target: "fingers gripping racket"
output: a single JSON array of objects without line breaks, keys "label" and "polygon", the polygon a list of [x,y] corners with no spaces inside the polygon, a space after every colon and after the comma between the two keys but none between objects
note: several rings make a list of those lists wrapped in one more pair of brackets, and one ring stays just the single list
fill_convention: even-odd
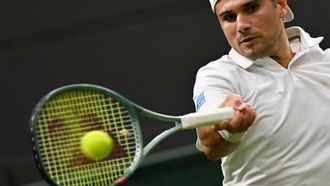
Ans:
[{"label": "fingers gripping racket", "polygon": [[[69,186],[98,185],[103,186],[114,185],[124,182],[137,168],[143,159],[155,145],[168,136],[178,131],[185,129],[192,129],[213,124],[218,121],[233,117],[233,108],[228,108],[218,109],[211,112],[203,113],[193,113],[181,116],[171,116],[157,113],[143,108],[135,104],[113,91],[99,86],[86,84],[75,84],[58,88],[49,93],[39,101],[34,110],[31,119],[31,129],[33,149],[37,165],[42,175],[49,184],[59,186]],[[101,130],[107,132],[112,138],[114,146],[112,151],[107,157],[97,161],[86,158],[82,153],[79,147],[80,141],[83,135],[90,131]],[[153,139],[144,148],[138,118],[139,115],[143,115],[153,119],[171,122],[175,124],[172,128],[167,129]]]}]

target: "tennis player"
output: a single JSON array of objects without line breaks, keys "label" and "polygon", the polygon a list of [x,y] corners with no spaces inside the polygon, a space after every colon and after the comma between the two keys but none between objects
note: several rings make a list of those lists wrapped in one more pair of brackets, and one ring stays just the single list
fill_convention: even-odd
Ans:
[{"label": "tennis player", "polygon": [[322,186],[330,184],[330,50],[323,50],[319,47],[322,37],[313,38],[300,27],[285,28],[284,23],[293,20],[294,16],[287,4],[287,0],[209,0],[225,36],[232,49],[229,53],[199,69],[194,88],[194,101],[199,112],[226,106],[233,106],[236,111],[234,118],[228,121],[223,121],[214,126],[197,129],[197,148],[204,152],[209,159],[216,160],[221,159],[224,178],[223,185],[253,185],[290,186],[301,185]]}]

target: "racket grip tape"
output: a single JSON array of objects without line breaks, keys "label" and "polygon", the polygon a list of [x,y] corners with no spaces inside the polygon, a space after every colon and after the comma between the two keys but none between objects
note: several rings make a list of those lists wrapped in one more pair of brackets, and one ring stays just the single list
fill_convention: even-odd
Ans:
[{"label": "racket grip tape", "polygon": [[231,107],[224,107],[226,108],[221,108],[209,111],[203,112],[192,113],[184,115],[180,117],[183,130],[184,129],[192,129],[201,127],[206,126],[213,125],[222,120],[227,119],[231,119],[234,115],[234,109]]}]

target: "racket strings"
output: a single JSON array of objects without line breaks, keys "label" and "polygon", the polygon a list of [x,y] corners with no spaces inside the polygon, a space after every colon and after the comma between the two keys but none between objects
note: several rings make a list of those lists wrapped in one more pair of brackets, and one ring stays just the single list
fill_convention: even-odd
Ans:
[{"label": "racket strings", "polygon": [[[51,100],[42,108],[40,116],[38,120],[37,140],[40,154],[43,164],[52,178],[62,185],[108,185],[114,182],[125,173],[132,163],[135,157],[137,140],[131,117],[127,109],[115,100],[102,94],[89,91],[71,91],[63,93]],[[97,162],[86,159],[79,150],[80,139],[85,133],[92,130],[103,130],[108,132],[112,137],[115,143],[114,151],[105,159]],[[122,130],[130,131],[128,135],[123,135]]]},{"label": "racket strings", "polygon": [[[73,152],[69,154],[66,154],[66,150],[64,149],[60,149],[55,151],[57,152],[52,154],[59,154],[64,153],[61,156],[62,160],[65,161],[67,160],[68,161],[72,159],[72,156],[77,156],[81,155],[81,152],[77,151],[79,150]],[[112,153],[119,157],[125,157],[126,153],[125,153],[121,151],[117,151],[117,153],[115,148]],[[40,151],[42,159],[43,158],[48,158],[44,155],[46,154],[50,154],[52,152],[50,151],[43,150],[41,149]],[[135,143],[131,142],[132,143],[127,143],[127,147],[131,150],[135,150]],[[54,164],[58,161],[55,159],[55,160],[49,159],[48,162],[50,164]],[[76,148],[76,145],[66,146],[65,148]],[[127,161],[131,161],[128,159],[127,157]]]},{"label": "racket strings", "polygon": [[[83,103],[75,104],[71,104],[67,105],[67,104],[56,106],[56,108],[57,112],[55,113],[49,112],[51,113],[46,113],[47,116],[53,116],[53,114],[66,116],[67,117],[72,117],[72,112],[78,114],[82,112],[79,110],[83,110],[90,106],[90,103],[82,102]],[[127,112],[125,108],[123,107],[116,108],[118,103],[112,103],[112,98],[108,97],[110,98],[103,98],[106,100],[103,100],[112,104],[106,105],[106,109],[103,109],[103,111],[114,111],[115,114],[120,115],[120,112]],[[65,99],[60,101],[63,102],[63,103],[73,101],[79,101],[72,98],[68,98],[70,99]],[[94,96],[96,95],[94,95],[89,98],[93,98],[97,99],[98,98]],[[84,96],[85,99],[89,97]],[[84,100],[80,99],[78,100],[82,101]],[[53,103],[48,103],[51,104]]]},{"label": "racket strings", "polygon": [[[66,123],[72,125],[70,127],[66,126],[61,126],[63,127],[62,130],[69,130],[72,132],[71,137],[75,138],[80,137],[81,137],[80,131],[90,131],[95,129],[96,128],[92,126],[93,124],[93,122],[87,122],[85,126],[77,125],[81,120],[80,119],[76,119],[72,120],[69,120],[71,121]],[[67,137],[62,135],[54,135],[54,137],[50,139],[45,139],[45,142],[52,140],[60,141],[65,142],[65,141]],[[126,124],[132,122],[130,117],[128,116],[124,116],[121,120],[120,122],[125,123],[126,127],[127,126],[130,124]],[[52,121],[40,119],[40,123],[49,123]],[[37,135],[39,136],[39,140],[41,140],[40,137],[42,135]],[[118,136],[120,138],[124,136]],[[73,144],[69,144],[67,145],[71,145]],[[109,121],[112,122],[114,121]]]}]

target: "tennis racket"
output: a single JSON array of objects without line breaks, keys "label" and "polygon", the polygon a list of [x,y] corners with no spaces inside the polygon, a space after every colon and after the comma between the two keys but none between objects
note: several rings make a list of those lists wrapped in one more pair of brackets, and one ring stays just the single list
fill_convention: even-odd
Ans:
[{"label": "tennis racket", "polygon": [[[231,118],[234,112],[232,108],[224,108],[205,113],[193,113],[181,116],[173,116],[161,114],[145,109],[137,105],[115,92],[109,89],[95,85],[85,84],[73,84],[56,89],[50,92],[40,100],[34,109],[32,115],[30,122],[31,126],[32,142],[36,163],[42,175],[49,184],[57,186],[72,186],[95,185],[103,186],[116,185],[124,182],[138,167],[143,159],[155,145],[168,136],[178,131],[185,129],[191,129],[214,124],[218,121]],[[112,138],[114,143],[113,151],[106,158],[96,161],[86,158],[82,153],[80,149],[80,138],[89,131],[100,130],[107,132]],[[139,115],[162,121],[173,122],[174,126],[162,132],[152,140],[144,147],[138,119]]]}]

